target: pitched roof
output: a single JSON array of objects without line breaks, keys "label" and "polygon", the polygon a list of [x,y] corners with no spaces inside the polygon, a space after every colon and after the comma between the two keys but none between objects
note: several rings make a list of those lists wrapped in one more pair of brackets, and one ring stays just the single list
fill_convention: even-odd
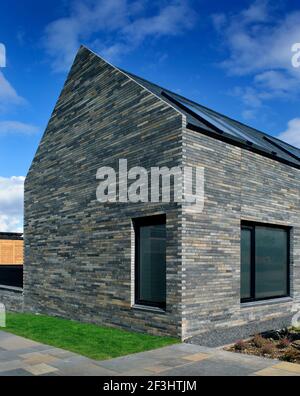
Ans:
[{"label": "pitched roof", "polygon": [[204,133],[210,136],[239,146],[251,151],[259,153],[278,161],[282,162],[300,169],[300,149],[290,145],[272,136],[255,129],[190,100],[167,89],[161,87],[144,79],[126,71],[122,70],[128,76],[157,96],[169,103],[183,113],[187,118],[187,127],[194,130]]}]

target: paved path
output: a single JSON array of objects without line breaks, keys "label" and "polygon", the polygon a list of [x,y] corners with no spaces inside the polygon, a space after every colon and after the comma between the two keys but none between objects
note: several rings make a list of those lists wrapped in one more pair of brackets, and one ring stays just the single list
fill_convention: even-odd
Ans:
[{"label": "paved path", "polygon": [[283,376],[300,376],[300,365],[233,353],[217,349],[188,344],[180,344],[109,360],[103,361],[92,360],[71,352],[45,345],[0,331],[0,376],[39,376],[43,375],[64,376],[94,375],[99,376],[105,375],[110,376],[122,375],[145,376],[161,375],[166,376],[180,376],[184,375],[205,376],[221,375],[226,376],[250,376],[254,375]]}]

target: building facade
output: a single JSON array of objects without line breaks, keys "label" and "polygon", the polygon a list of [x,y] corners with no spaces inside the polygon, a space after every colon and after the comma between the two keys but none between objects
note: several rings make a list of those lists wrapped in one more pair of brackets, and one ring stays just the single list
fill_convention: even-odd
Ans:
[{"label": "building facade", "polygon": [[0,302],[5,304],[6,308],[9,310],[22,310],[23,306],[22,287],[23,289],[23,263],[24,259],[23,257],[24,249],[23,234],[10,232],[0,232]]},{"label": "building facade", "polygon": [[23,287],[23,254],[24,250],[23,235],[19,233],[8,233],[0,232],[0,285],[21,288]]},{"label": "building facade", "polygon": [[[177,336],[184,340],[194,336],[217,339],[226,333],[228,338],[289,324],[291,317],[300,307],[300,271],[299,150],[203,107],[113,66],[86,48],[80,48],[25,181],[25,242],[24,305],[25,310],[157,334]],[[186,166],[204,169],[204,204],[201,211],[193,211],[190,204],[183,202],[98,202],[96,193],[99,183],[96,179],[97,170],[104,166],[118,170],[119,159],[126,159],[129,170],[139,165],[149,171],[153,167],[181,168]],[[171,180],[171,192],[175,189],[175,178]]]}]

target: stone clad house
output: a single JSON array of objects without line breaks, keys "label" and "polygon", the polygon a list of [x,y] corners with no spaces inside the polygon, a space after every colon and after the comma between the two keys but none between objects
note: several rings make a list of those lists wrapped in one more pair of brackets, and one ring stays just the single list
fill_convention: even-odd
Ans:
[{"label": "stone clad house", "polygon": [[[73,319],[157,334],[176,336],[184,340],[194,336],[212,339],[217,343],[219,337],[235,339],[257,331],[278,328],[287,324],[300,305],[300,213],[299,208],[300,150],[111,65],[85,47],[81,47],[74,62],[26,178],[25,189],[25,236],[24,309]],[[129,168],[139,165],[149,169],[155,166],[200,166],[204,168],[204,206],[202,212],[190,211],[184,203],[168,202],[114,202],[100,203],[96,198],[97,181],[96,175],[98,167],[107,166],[117,169],[119,158],[127,159]]]}]

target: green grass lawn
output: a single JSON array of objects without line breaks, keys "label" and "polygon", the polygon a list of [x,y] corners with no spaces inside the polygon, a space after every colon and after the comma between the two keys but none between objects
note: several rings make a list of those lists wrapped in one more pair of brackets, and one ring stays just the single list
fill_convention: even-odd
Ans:
[{"label": "green grass lawn", "polygon": [[49,345],[61,348],[95,359],[103,360],[149,350],[180,342],[177,338],[153,336],[147,334],[132,332],[91,324],[87,324],[48,316],[40,315],[13,313],[8,313],[6,320],[6,328],[0,328],[4,331],[9,332],[36,341]]}]

